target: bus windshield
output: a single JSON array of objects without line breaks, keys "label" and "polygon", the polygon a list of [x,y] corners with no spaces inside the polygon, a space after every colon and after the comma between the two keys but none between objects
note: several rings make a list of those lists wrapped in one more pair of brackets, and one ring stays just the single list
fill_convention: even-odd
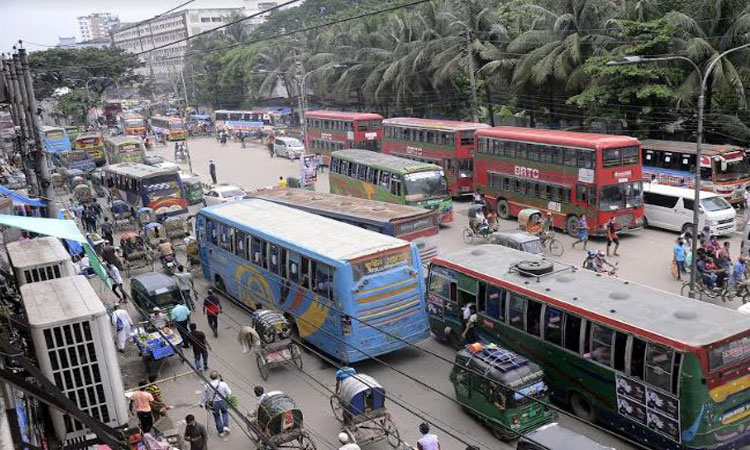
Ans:
[{"label": "bus windshield", "polygon": [[708,354],[709,364],[709,370],[716,370],[746,360],[750,357],[750,336],[746,336],[710,350]]},{"label": "bus windshield", "polygon": [[172,129],[178,130],[183,128],[182,123],[181,121],[175,121],[169,123],[169,128]]},{"label": "bus windshield", "polygon": [[129,127],[141,127],[145,125],[145,124],[144,120],[140,119],[131,119],[126,121],[126,125]]},{"label": "bus windshield", "polygon": [[716,177],[717,181],[728,181],[737,180],[750,177],[750,172],[746,163],[744,160],[738,160],[736,161],[728,162],[724,168],[721,162],[716,162],[715,165]]},{"label": "bus windshield", "polygon": [[464,159],[459,159],[458,163],[459,165],[459,177],[464,178],[473,176],[473,160],[469,158]]},{"label": "bus windshield", "polygon": [[635,182],[621,183],[603,186],[601,190],[599,201],[599,210],[615,210],[627,208],[633,208],[642,205],[643,201],[643,196],[642,181],[633,181]]},{"label": "bus windshield", "polygon": [[405,184],[405,197],[407,201],[421,200],[436,197],[446,197],[448,194],[447,185],[444,176],[443,171],[437,170],[407,174],[404,176]]}]

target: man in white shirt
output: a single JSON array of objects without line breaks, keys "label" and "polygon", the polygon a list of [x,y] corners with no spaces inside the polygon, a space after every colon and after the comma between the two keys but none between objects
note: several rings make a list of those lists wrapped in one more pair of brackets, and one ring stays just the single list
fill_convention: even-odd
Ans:
[{"label": "man in white shirt", "polygon": [[744,196],[745,205],[744,214],[744,218],[746,224],[750,219],[750,186],[748,186],[745,191]]},{"label": "man in white shirt", "polygon": [[117,343],[118,351],[124,354],[124,349],[128,338],[130,335],[133,322],[128,312],[118,304],[114,305],[114,310],[111,317],[112,324],[115,328],[117,333]]},{"label": "man in white shirt", "polygon": [[340,442],[343,445],[337,450],[361,450],[359,446],[355,443],[351,442],[349,442],[349,436],[347,433],[341,432],[343,433],[339,433],[338,438]]},{"label": "man in white shirt", "polygon": [[227,399],[231,394],[231,390],[225,382],[220,378],[218,372],[212,371],[210,375],[211,380],[205,387],[201,400],[202,405],[212,410],[217,431],[221,438],[230,432],[229,423],[229,416],[227,406]]},{"label": "man in white shirt", "polygon": [[117,297],[119,301],[124,303],[127,302],[127,295],[123,287],[123,281],[119,270],[116,265],[112,264],[108,262],[105,262],[105,267],[108,273],[109,277],[112,282],[112,291]]},{"label": "man in white shirt", "polygon": [[442,450],[442,447],[436,435],[429,433],[430,427],[428,423],[424,422],[419,426],[420,433],[421,431],[422,436],[417,442],[417,450]]},{"label": "man in white shirt", "polygon": [[165,328],[167,323],[167,317],[161,313],[161,309],[158,306],[153,308],[153,312],[150,316],[150,321],[154,327],[158,330]]}]

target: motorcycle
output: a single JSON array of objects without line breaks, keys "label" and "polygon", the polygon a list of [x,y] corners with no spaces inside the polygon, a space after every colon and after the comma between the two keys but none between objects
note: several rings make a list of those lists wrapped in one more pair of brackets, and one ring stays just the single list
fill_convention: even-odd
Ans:
[{"label": "motorcycle", "polygon": [[175,270],[177,265],[176,258],[174,254],[163,256],[161,258],[162,266],[163,270],[166,275],[171,276],[175,274]]}]

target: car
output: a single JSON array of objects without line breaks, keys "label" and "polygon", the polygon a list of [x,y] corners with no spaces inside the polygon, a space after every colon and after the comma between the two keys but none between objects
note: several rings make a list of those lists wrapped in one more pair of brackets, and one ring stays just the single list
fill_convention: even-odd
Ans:
[{"label": "car", "polygon": [[276,137],[274,143],[273,150],[275,155],[280,156],[284,156],[290,159],[296,159],[301,157],[305,152],[304,144],[298,139],[291,137]]},{"label": "car", "polygon": [[247,195],[242,188],[234,185],[226,184],[220,184],[212,187],[211,189],[204,193],[203,204],[206,206],[224,203],[245,198]]},{"label": "car", "polygon": [[149,272],[135,276],[130,279],[130,283],[131,297],[133,301],[143,312],[150,313],[154,307],[159,307],[163,313],[168,315],[170,310],[182,300],[182,294],[174,280],[165,274],[158,272]]},{"label": "car", "polygon": [[173,162],[166,160],[160,156],[154,155],[148,155],[144,157],[144,163],[151,166],[161,168],[167,170],[175,170],[179,171],[181,169],[179,165]]},{"label": "car", "polygon": [[567,428],[554,422],[537,429],[522,436],[517,443],[516,450],[522,450],[614,450],[598,443],[582,434]]},{"label": "car", "polygon": [[540,238],[536,235],[520,230],[512,230],[500,231],[494,232],[490,237],[490,243],[507,247],[533,254],[539,255],[543,255],[544,253],[543,247]]}]

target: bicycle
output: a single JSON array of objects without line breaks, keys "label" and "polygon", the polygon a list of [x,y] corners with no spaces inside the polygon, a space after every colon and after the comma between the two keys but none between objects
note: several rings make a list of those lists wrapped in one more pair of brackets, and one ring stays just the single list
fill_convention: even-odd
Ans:
[{"label": "bicycle", "polygon": [[564,245],[560,241],[555,238],[555,233],[552,231],[548,231],[546,232],[542,232],[539,236],[543,247],[549,254],[553,256],[558,257],[562,256],[564,252]]},{"label": "bicycle", "polygon": [[475,230],[475,229],[470,226],[465,227],[462,233],[463,239],[466,244],[472,244],[475,237],[483,238],[485,242],[489,242],[490,237],[494,231],[494,228],[488,225],[484,225]]}]

